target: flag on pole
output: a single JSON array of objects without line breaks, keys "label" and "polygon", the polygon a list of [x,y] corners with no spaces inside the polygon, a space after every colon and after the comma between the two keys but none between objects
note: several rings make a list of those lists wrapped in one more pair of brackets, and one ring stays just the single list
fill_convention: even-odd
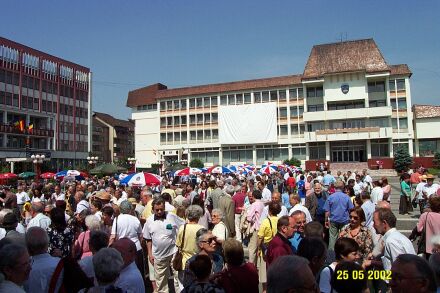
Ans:
[{"label": "flag on pole", "polygon": [[19,128],[21,132],[24,132],[25,126],[25,124],[23,120],[20,120],[19,123]]},{"label": "flag on pole", "polygon": [[31,123],[28,127],[28,131],[31,132],[33,131],[34,125],[32,124]]}]

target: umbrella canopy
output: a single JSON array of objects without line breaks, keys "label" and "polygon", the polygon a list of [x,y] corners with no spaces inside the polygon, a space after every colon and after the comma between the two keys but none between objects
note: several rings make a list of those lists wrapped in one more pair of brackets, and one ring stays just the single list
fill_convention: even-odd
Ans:
[{"label": "umbrella canopy", "polygon": [[231,173],[233,172],[228,168],[220,166],[215,166],[217,167],[212,167],[208,169],[208,173],[220,174]]},{"label": "umbrella canopy", "polygon": [[128,176],[128,174],[122,173],[118,175],[118,180],[122,180]]},{"label": "umbrella canopy", "polygon": [[16,179],[18,176],[16,174],[10,173],[2,173],[4,174],[0,174],[0,179]]},{"label": "umbrella canopy", "polygon": [[86,177],[88,177],[87,173],[78,171],[76,170],[63,170],[65,171],[61,171],[55,174],[55,179],[64,179],[64,177],[73,178],[77,180],[82,180]]},{"label": "umbrella canopy", "polygon": [[263,174],[272,174],[276,172],[277,171],[277,167],[273,165],[268,165],[260,169],[260,173]]},{"label": "umbrella canopy", "polygon": [[126,184],[129,186],[144,186],[146,185],[151,186],[160,185],[161,181],[161,177],[158,175],[150,173],[144,172],[139,172],[141,173],[137,173],[129,175],[119,182],[122,184]]},{"label": "umbrella canopy", "polygon": [[95,175],[97,174],[110,175],[117,173],[126,172],[127,170],[128,169],[112,164],[103,164],[99,166],[89,171],[91,172],[89,173]]},{"label": "umbrella canopy", "polygon": [[18,177],[23,178],[21,179],[26,179],[35,177],[36,175],[36,173],[28,171],[27,172],[23,172],[18,175]]},{"label": "umbrella canopy", "polygon": [[45,179],[52,179],[54,178],[56,174],[51,172],[46,172],[42,174],[41,173],[40,178]]},{"label": "umbrella canopy", "polygon": [[189,167],[179,170],[177,170],[174,174],[174,176],[179,176],[192,175],[201,174],[202,172],[202,170],[197,168],[194,168]]}]

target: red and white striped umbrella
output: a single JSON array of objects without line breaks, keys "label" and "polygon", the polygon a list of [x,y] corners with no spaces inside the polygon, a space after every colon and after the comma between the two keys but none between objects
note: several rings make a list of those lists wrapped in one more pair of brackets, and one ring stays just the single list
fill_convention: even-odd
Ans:
[{"label": "red and white striped umbrella", "polygon": [[16,174],[12,173],[2,173],[4,174],[0,174],[0,179],[14,179],[18,177]]},{"label": "red and white striped umbrella", "polygon": [[260,173],[265,174],[272,174],[276,172],[277,171],[277,167],[274,165],[268,165],[260,169]]},{"label": "red and white striped umbrella", "polygon": [[203,172],[200,170],[201,169],[188,167],[180,170],[177,170],[174,174],[174,176],[180,176],[195,175],[200,174]]},{"label": "red and white striped umbrella", "polygon": [[127,176],[123,181],[124,181],[129,178],[128,182],[127,180],[127,185],[130,186],[144,186],[146,185],[151,186],[160,185],[161,181],[161,177],[158,175],[146,172],[141,172],[131,175]]},{"label": "red and white striped umbrella", "polygon": [[54,179],[54,178],[56,174],[51,172],[46,172],[42,174],[41,173],[40,178],[45,179]]}]

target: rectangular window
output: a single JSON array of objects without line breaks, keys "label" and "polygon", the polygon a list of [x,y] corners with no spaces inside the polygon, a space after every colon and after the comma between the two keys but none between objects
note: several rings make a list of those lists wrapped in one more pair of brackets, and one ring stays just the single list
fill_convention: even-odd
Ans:
[{"label": "rectangular window", "polygon": [[255,91],[254,96],[255,103],[261,103],[261,94],[260,92],[256,92]]},{"label": "rectangular window", "polygon": [[204,116],[204,123],[210,123],[211,122],[211,118],[209,113],[205,113]]},{"label": "rectangular window", "polygon": [[291,135],[298,135],[299,133],[299,128],[297,124],[293,124],[289,127],[291,127]]},{"label": "rectangular window", "polygon": [[174,100],[174,109],[176,110],[180,109],[180,100]]},{"label": "rectangular window", "polygon": [[168,101],[166,102],[167,106],[167,110],[173,110],[173,105],[172,101]]},{"label": "rectangular window", "polygon": [[280,109],[279,107],[280,118],[286,118],[287,116],[287,108],[285,107],[281,107]]},{"label": "rectangular window", "polygon": [[203,107],[203,98],[197,98],[196,101],[196,107],[199,108]]},{"label": "rectangular window", "polygon": [[292,156],[297,159],[301,160],[305,160],[306,158],[306,148],[302,147],[295,147],[293,148],[292,149]]},{"label": "rectangular window", "polygon": [[309,113],[310,112],[324,111],[324,105],[308,105],[307,109]]},{"label": "rectangular window", "polygon": [[243,103],[243,94],[236,94],[236,104],[238,105],[242,105]]},{"label": "rectangular window", "polygon": [[319,97],[323,97],[323,88],[321,87],[314,87],[310,88],[307,88],[307,96],[308,98]]},{"label": "rectangular window", "polygon": [[191,142],[195,142],[197,138],[196,135],[196,131],[190,131],[190,140]]},{"label": "rectangular window", "polygon": [[303,98],[304,97],[303,92],[303,88],[298,88],[298,98]]},{"label": "rectangular window", "polygon": [[418,141],[419,145],[419,155],[422,157],[433,157],[436,152],[440,152],[440,140],[420,140]]},{"label": "rectangular window", "polygon": [[250,104],[251,102],[251,94],[249,93],[245,93],[244,96],[244,104]]},{"label": "rectangular window", "polygon": [[167,143],[172,143],[173,141],[173,134],[174,133],[170,132],[168,133],[167,134]]},{"label": "rectangular window", "polygon": [[391,91],[395,91],[395,80],[390,80],[389,83],[389,90]]},{"label": "rectangular window", "polygon": [[204,107],[210,107],[211,103],[210,97],[206,97],[202,98],[204,99]]},{"label": "rectangular window", "polygon": [[228,105],[233,105],[237,104],[235,102],[235,96],[233,95],[228,95]]},{"label": "rectangular window", "polygon": [[398,98],[397,105],[396,104],[396,99],[391,99],[391,105],[393,110],[396,110],[398,108],[400,110],[406,110],[407,108],[407,104],[406,97],[400,97],[402,98]]},{"label": "rectangular window", "polygon": [[270,100],[271,102],[275,101],[275,103],[278,99],[277,95],[277,91],[270,91]]},{"label": "rectangular window", "polygon": [[187,125],[187,116],[181,116],[180,121],[181,119],[181,125]]},{"label": "rectangular window", "polygon": [[401,129],[407,129],[408,127],[408,121],[406,117],[402,117],[404,118],[399,118],[399,124],[398,126],[397,119],[398,118],[392,118],[392,127],[393,129],[397,129],[399,127]]},{"label": "rectangular window", "polygon": [[18,94],[14,94],[13,97],[13,101],[12,105],[15,107],[18,107],[19,105],[19,96]]},{"label": "rectangular window", "polygon": [[315,131],[324,129],[324,122],[322,121],[318,122],[311,122],[307,124],[307,131],[309,132],[313,132]]},{"label": "rectangular window", "polygon": [[395,80],[397,81],[397,90],[405,90],[405,80],[403,79],[399,79]]},{"label": "rectangular window", "polygon": [[181,108],[183,110],[187,108],[187,106],[186,99],[182,99],[180,102]]},{"label": "rectangular window", "polygon": [[262,94],[262,102],[264,103],[269,102],[269,92],[267,91],[263,91]]},{"label": "rectangular window", "polygon": [[162,111],[166,110],[166,103],[164,102],[160,102],[160,110]]},{"label": "rectangular window", "polygon": [[190,125],[192,125],[196,124],[196,116],[195,115],[191,115],[189,116],[190,120]]},{"label": "rectangular window", "polygon": [[211,139],[211,130],[204,130],[204,139],[208,141],[212,140]]},{"label": "rectangular window", "polygon": [[179,143],[180,143],[180,132],[174,132],[174,142]]},{"label": "rectangular window", "polygon": [[319,143],[314,144],[310,143],[309,146],[309,156],[311,160],[316,159],[325,159],[326,157],[326,151],[325,144]]},{"label": "rectangular window", "polygon": [[286,91],[284,90],[280,90],[279,92],[278,90],[279,100],[280,101],[286,101]]},{"label": "rectangular window", "polygon": [[166,134],[165,133],[161,133],[160,136],[160,141],[161,143],[165,143],[166,141]]},{"label": "rectangular window", "polygon": [[192,97],[189,101],[189,107],[191,108],[195,108],[196,102],[195,104],[195,99],[193,98]]},{"label": "rectangular window", "polygon": [[385,82],[383,81],[377,81],[375,82],[368,82],[368,93],[379,92],[385,92]]},{"label": "rectangular window", "polygon": [[287,135],[288,133],[288,126],[286,125],[280,125],[279,130],[279,134],[282,135]]},{"label": "rectangular window", "polygon": [[186,132],[181,132],[181,143],[187,143],[187,132],[185,131]]},{"label": "rectangular window", "polygon": [[175,126],[179,126],[181,124],[180,120],[180,116],[175,116],[174,119],[174,124]]},{"label": "rectangular window", "polygon": [[218,138],[218,129],[213,129],[212,132],[212,139],[215,140],[213,139],[217,140]]},{"label": "rectangular window", "polygon": [[291,117],[295,117],[302,116],[304,111],[304,107],[302,106],[296,107],[298,106],[291,106],[290,109],[290,115]]},{"label": "rectangular window", "polygon": [[327,106],[328,108],[328,110],[345,110],[359,108],[365,108],[365,101],[363,100],[357,100],[357,101],[337,102],[328,102]]},{"label": "rectangular window", "polygon": [[211,99],[211,106],[213,107],[217,107],[218,105],[218,97],[216,96],[212,96]]},{"label": "rectangular window", "polygon": [[222,95],[221,97],[220,95],[220,105],[227,105],[227,97],[226,95]]},{"label": "rectangular window", "polygon": [[383,118],[370,118],[369,123],[370,127],[389,127],[389,119],[385,117]]},{"label": "rectangular window", "polygon": [[374,157],[389,157],[389,145],[387,141],[376,141],[372,140],[371,143],[371,156]]},{"label": "rectangular window", "polygon": [[385,107],[386,105],[386,100],[370,100],[369,102],[369,106],[370,108],[375,107]]},{"label": "rectangular window", "polygon": [[197,114],[197,125],[202,125],[203,123],[203,114]]},{"label": "rectangular window", "polygon": [[211,118],[213,123],[217,123],[218,121],[218,113],[212,113],[211,116],[212,114],[212,118]]},{"label": "rectangular window", "polygon": [[197,133],[197,141],[198,143],[202,143],[203,141],[203,130],[198,130]]},{"label": "rectangular window", "polygon": [[166,125],[166,119],[167,118],[164,117],[160,118],[160,125],[161,127],[165,127]]}]

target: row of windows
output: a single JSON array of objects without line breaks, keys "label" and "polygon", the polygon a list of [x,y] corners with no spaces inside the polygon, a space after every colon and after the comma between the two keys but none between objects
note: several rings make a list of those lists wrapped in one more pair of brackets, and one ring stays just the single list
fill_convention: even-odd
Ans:
[{"label": "row of windows", "polygon": [[[190,141],[194,142],[197,141],[198,143],[205,142],[213,142],[218,140],[218,129],[211,129],[207,130],[190,131],[189,135],[190,137]],[[188,138],[186,130],[183,132],[169,132],[160,134],[160,141],[162,144],[183,143],[187,143]]]},{"label": "row of windows", "polygon": [[365,101],[363,100],[351,100],[353,101],[335,102],[328,102],[327,105],[328,110],[345,110],[359,108],[365,108]]},{"label": "row of windows", "polygon": [[146,105],[138,106],[137,110],[138,108],[138,110],[153,111],[157,110],[157,104],[148,104]]},{"label": "row of windows", "polygon": [[[329,125],[328,129],[347,129],[354,128],[377,127],[390,127],[389,118],[385,117],[380,117],[378,118],[372,118],[368,120],[362,119],[337,120],[333,121],[329,121]],[[315,122],[311,122],[307,123],[307,132],[313,132],[318,130],[322,130],[326,129],[326,125],[324,121],[319,121]],[[391,123],[396,123],[397,119],[393,118]],[[407,129],[407,124],[403,123]],[[401,118],[402,121],[407,118]],[[394,124],[393,124],[393,128],[398,128],[394,127]],[[404,126],[399,128],[405,128]]]}]

